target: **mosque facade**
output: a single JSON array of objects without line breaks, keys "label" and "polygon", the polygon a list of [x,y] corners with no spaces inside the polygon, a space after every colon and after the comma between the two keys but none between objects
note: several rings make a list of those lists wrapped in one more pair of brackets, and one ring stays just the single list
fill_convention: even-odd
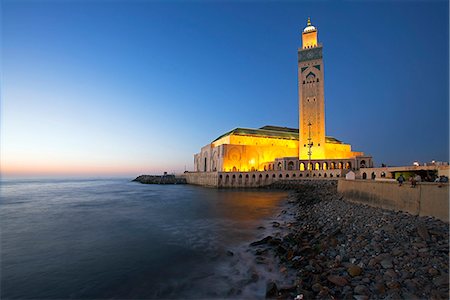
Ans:
[{"label": "mosque facade", "polygon": [[194,155],[194,172],[238,172],[308,170],[322,170],[349,169],[356,170],[367,167],[373,167],[372,157],[366,155],[362,152],[353,152],[351,146],[333,137],[326,136],[325,128],[324,73],[322,44],[318,43],[317,28],[313,26],[308,18],[307,24],[302,33],[302,47],[298,49],[298,96],[299,128],[293,128],[273,126],[268,125],[257,129],[243,128],[236,128],[220,136],[209,144],[201,148],[200,152]]}]

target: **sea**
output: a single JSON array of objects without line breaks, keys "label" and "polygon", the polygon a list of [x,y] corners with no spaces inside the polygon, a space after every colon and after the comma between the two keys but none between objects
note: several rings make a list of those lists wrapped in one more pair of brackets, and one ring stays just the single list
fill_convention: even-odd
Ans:
[{"label": "sea", "polygon": [[130,178],[8,179],[2,177],[0,192],[0,299],[198,299],[239,298],[251,299],[264,298],[266,282],[277,279],[277,266],[269,262],[257,264],[249,243],[270,234],[271,223],[277,220],[286,202],[287,192],[264,190],[231,190],[207,188],[188,185],[149,185],[131,182]]}]

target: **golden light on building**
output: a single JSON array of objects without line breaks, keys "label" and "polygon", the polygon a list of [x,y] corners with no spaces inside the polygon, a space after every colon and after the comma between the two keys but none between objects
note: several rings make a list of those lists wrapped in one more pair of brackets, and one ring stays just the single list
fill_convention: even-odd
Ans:
[{"label": "golden light on building", "polygon": [[236,128],[224,134],[202,148],[200,153],[194,155],[194,167],[197,172],[237,172],[283,170],[309,170],[348,169],[357,168],[371,164],[371,157],[365,155],[361,152],[352,151],[351,146],[325,134],[324,74],[322,47],[317,38],[318,31],[308,18],[307,25],[302,32],[302,47],[298,49],[298,84],[299,90],[298,97],[299,129],[274,126],[265,126],[258,129]]}]

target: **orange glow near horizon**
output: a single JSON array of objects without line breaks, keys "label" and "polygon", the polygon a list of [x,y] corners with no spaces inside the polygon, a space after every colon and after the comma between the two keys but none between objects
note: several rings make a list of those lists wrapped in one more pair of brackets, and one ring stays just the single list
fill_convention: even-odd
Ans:
[{"label": "orange glow near horizon", "polygon": [[170,173],[174,172],[181,173],[184,171],[165,167],[157,166],[150,167],[136,164],[118,164],[95,163],[91,164],[74,162],[72,163],[47,162],[19,163],[15,162],[11,163],[6,163],[2,162],[0,169],[1,176],[17,176],[21,177],[26,176],[62,176],[66,175],[71,176],[112,176],[121,175],[136,176],[144,174],[161,174],[166,171]]}]

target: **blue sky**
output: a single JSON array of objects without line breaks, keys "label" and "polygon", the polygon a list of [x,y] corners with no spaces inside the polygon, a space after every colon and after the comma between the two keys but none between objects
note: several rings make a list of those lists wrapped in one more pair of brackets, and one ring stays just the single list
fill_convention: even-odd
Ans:
[{"label": "blue sky", "polygon": [[2,1],[1,146],[3,172],[18,174],[128,174],[169,172],[193,169],[193,154],[221,134],[236,127],[258,128],[267,124],[298,128],[297,63],[297,48],[301,46],[301,32],[309,15],[318,32],[319,40],[324,46],[326,133],[353,145],[353,149],[373,156],[376,164],[401,165],[434,160],[449,161],[449,9],[447,1],[377,1],[373,2],[351,1],[194,1]]}]

